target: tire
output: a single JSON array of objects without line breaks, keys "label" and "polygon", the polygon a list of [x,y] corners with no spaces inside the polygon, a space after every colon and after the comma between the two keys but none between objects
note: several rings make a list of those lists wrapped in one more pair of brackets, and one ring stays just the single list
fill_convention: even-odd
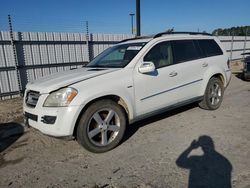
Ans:
[{"label": "tire", "polygon": [[242,75],[242,80],[246,81],[250,81],[250,78],[246,72],[245,71]]},{"label": "tire", "polygon": [[77,129],[77,140],[79,144],[89,151],[96,153],[106,152],[112,149],[118,145],[122,139],[125,131],[127,121],[124,109],[120,105],[113,101],[105,99],[106,100],[101,100],[96,102],[89,106],[80,118]]},{"label": "tire", "polygon": [[212,77],[209,81],[207,85],[205,93],[203,99],[199,104],[200,107],[207,110],[215,110],[219,108],[222,102],[223,98],[224,91],[224,87],[222,81],[219,79],[215,77]]}]

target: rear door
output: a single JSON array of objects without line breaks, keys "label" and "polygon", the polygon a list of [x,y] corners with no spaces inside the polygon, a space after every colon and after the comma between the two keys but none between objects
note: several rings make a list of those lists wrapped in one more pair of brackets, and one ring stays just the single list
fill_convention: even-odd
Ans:
[{"label": "rear door", "polygon": [[174,40],[176,41],[172,41],[174,60],[177,68],[178,65],[178,73],[180,81],[180,84],[177,86],[176,93],[180,92],[184,94],[179,96],[179,102],[191,99],[193,99],[200,96],[200,91],[202,87],[202,84],[203,76],[205,72],[208,67],[208,64],[204,58],[203,52],[202,52],[197,43],[197,40]]}]

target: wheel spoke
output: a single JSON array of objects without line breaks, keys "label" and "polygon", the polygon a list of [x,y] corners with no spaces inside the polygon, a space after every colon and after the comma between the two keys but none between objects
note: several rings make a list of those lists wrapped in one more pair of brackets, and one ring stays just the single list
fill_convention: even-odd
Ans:
[{"label": "wheel spoke", "polygon": [[221,91],[219,90],[217,94],[217,97],[220,98],[221,96]]},{"label": "wheel spoke", "polygon": [[219,85],[216,84],[214,88],[215,93],[217,94],[219,90]]},{"label": "wheel spoke", "polygon": [[109,125],[108,127],[108,131],[109,130],[114,132],[119,131],[120,127],[116,125]]},{"label": "wheel spoke", "polygon": [[101,144],[103,145],[107,145],[108,141],[107,135],[107,131],[102,131],[101,134]]},{"label": "wheel spoke", "polygon": [[218,96],[215,98],[216,104],[220,101],[218,100],[220,100]]},{"label": "wheel spoke", "polygon": [[103,123],[103,121],[101,117],[97,111],[93,116],[93,117],[98,124],[99,125]]},{"label": "wheel spoke", "polygon": [[100,128],[96,128],[92,130],[88,133],[89,138],[92,138],[101,132]]},{"label": "wheel spoke", "polygon": [[215,97],[210,98],[213,100],[211,102],[213,106],[215,102]]},{"label": "wheel spoke", "polygon": [[214,86],[212,90],[213,94],[216,94],[216,86]]},{"label": "wheel spoke", "polygon": [[209,93],[211,97],[213,96],[214,92],[213,86],[212,88],[211,88]]},{"label": "wheel spoke", "polygon": [[113,117],[114,117],[115,113],[113,110],[109,110],[109,112],[106,118],[105,117],[105,121],[108,125]]}]

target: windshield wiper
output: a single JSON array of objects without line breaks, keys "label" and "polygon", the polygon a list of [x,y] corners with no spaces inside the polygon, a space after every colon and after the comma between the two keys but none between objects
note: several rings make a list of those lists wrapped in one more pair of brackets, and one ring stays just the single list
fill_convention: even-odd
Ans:
[{"label": "windshield wiper", "polygon": [[88,67],[88,65],[85,67],[94,68],[106,68],[104,66],[98,65],[89,65]]},{"label": "windshield wiper", "polygon": [[93,65],[91,66],[85,66],[88,68],[123,68],[119,66],[120,67],[112,65]]}]

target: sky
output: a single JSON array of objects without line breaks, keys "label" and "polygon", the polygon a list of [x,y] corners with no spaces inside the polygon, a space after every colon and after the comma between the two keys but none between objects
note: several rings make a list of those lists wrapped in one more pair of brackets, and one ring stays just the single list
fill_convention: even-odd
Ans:
[{"label": "sky", "polygon": [[[136,8],[135,5],[136,0],[0,0],[0,30],[8,30],[8,25],[7,14],[11,15],[13,26],[13,30],[18,31],[77,32],[86,32],[86,20],[89,24],[89,31],[93,33],[122,33],[127,34],[131,33],[131,20],[130,13],[135,13]],[[177,31],[202,31],[211,32],[215,29],[220,28],[226,28],[234,26],[239,26],[250,25],[250,0],[141,0],[141,31],[143,35],[152,34],[164,31],[173,27]],[[135,26],[135,17],[134,24]]]}]

